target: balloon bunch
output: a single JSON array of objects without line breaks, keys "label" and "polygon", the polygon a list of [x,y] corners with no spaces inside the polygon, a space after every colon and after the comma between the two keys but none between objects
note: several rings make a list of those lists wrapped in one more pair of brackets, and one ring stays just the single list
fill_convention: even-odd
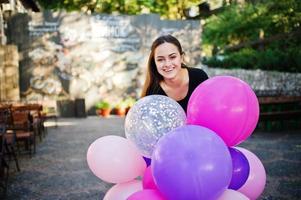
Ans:
[{"label": "balloon bunch", "polygon": [[[187,113],[187,124],[192,124],[207,127],[216,133],[225,143],[228,147],[231,156],[232,164],[232,173],[231,181],[228,188],[241,193],[251,200],[254,200],[260,196],[264,189],[266,181],[266,173],[263,165],[260,160],[255,154],[248,150],[240,147],[234,147],[246,140],[252,133],[256,127],[259,117],[259,105],[257,97],[249,85],[243,81],[237,78],[229,76],[216,76],[204,82],[197,87],[193,93],[189,101]],[[227,199],[235,200],[236,198],[230,198],[227,192]]]},{"label": "balloon bunch", "polygon": [[263,190],[266,180],[265,170],[261,162],[255,154],[243,148],[235,146],[249,137],[255,128],[259,118],[259,107],[257,98],[249,85],[237,78],[228,76],[218,76],[209,79],[198,86],[194,91],[189,101],[186,116],[184,111],[177,102],[165,96],[153,95],[142,98],[130,109],[125,120],[125,138],[117,136],[106,136],[98,139],[90,145],[87,154],[88,165],[93,173],[102,180],[115,184],[105,195],[104,200],[182,200],[186,199],[197,200],[238,200],[257,199]]}]

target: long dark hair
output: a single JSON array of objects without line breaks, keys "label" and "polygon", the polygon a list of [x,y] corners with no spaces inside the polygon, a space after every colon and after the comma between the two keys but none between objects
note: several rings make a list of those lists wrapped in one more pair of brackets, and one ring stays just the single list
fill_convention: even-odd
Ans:
[{"label": "long dark hair", "polygon": [[[178,49],[180,55],[183,55],[184,53],[181,46],[180,42],[176,38],[171,35],[163,35],[159,37],[152,43],[151,50],[151,52],[149,56],[147,67],[147,72],[146,77],[141,96],[142,97],[146,96],[146,95],[151,89],[156,92],[159,88],[159,84],[163,79],[162,75],[159,74],[155,63],[154,54],[156,48],[160,45],[166,42],[174,44]],[[181,65],[182,69],[187,67],[183,62]]]}]

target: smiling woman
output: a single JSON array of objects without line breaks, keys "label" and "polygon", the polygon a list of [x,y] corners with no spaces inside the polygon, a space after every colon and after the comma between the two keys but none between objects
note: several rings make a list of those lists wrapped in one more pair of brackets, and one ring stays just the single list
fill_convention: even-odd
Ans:
[{"label": "smiling woman", "polygon": [[188,101],[193,91],[197,86],[208,78],[207,74],[203,70],[195,68],[188,68],[184,63],[184,53],[181,46],[180,42],[174,37],[170,35],[164,35],[157,38],[153,43],[151,48],[151,52],[149,56],[146,79],[142,93],[142,97],[155,94],[164,95],[169,97],[177,101],[182,107],[186,112]]}]

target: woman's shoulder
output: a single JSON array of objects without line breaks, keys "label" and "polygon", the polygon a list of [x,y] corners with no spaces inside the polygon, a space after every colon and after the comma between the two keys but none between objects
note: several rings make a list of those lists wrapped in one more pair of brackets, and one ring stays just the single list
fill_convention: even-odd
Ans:
[{"label": "woman's shoulder", "polygon": [[195,77],[201,79],[201,80],[205,80],[209,78],[208,77],[207,73],[203,70],[199,68],[194,68],[190,67],[192,68],[187,68],[189,72],[189,76],[191,77]]}]

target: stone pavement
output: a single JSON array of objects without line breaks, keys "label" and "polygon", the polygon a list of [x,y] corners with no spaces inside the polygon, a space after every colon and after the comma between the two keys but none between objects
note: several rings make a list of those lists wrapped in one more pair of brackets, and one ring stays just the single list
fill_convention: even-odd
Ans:
[{"label": "stone pavement", "polygon": [[[18,172],[12,167],[10,175],[8,191],[6,199],[11,200],[90,200],[101,200],[111,185],[102,181],[93,175],[89,169],[86,160],[86,152],[90,144],[98,138],[105,135],[124,135],[124,118],[111,117],[107,119],[99,118],[95,116],[82,119],[59,119],[59,128],[52,127],[48,128],[48,134],[44,140],[37,145],[37,153],[31,158],[25,155],[21,156],[20,160],[21,172]],[[256,132],[246,141],[239,145],[253,152],[260,158],[264,165],[267,172],[267,184],[260,200],[276,200],[281,199],[296,200],[301,199],[301,131],[288,131],[280,133],[270,133]]]}]

